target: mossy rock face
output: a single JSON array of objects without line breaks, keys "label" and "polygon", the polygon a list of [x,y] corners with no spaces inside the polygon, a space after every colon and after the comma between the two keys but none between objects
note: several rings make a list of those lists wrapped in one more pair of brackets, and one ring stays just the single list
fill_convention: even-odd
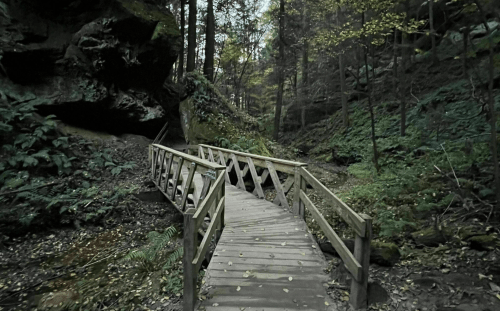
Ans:
[{"label": "mossy rock face", "polygon": [[471,244],[471,248],[482,251],[483,250],[488,250],[492,249],[498,245],[499,241],[497,236],[492,234],[493,235],[482,235],[474,236],[468,239],[468,240]]},{"label": "mossy rock face", "polygon": [[224,137],[227,133],[221,129],[216,120],[209,117],[205,120],[200,120],[195,107],[195,100],[190,97],[180,103],[181,125],[185,136],[185,140],[191,144],[198,144],[203,143],[210,144],[216,141],[216,137]]},{"label": "mossy rock face", "polygon": [[399,249],[397,245],[393,243],[377,242],[375,241],[371,243],[371,249],[370,262],[375,263],[382,266],[392,266],[399,261],[401,255]]}]

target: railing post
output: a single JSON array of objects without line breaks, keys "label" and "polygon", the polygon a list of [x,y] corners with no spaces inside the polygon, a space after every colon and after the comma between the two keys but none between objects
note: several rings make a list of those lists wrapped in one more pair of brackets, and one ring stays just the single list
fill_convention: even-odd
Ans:
[{"label": "railing post", "polygon": [[294,178],[295,178],[294,183],[294,189],[293,210],[293,214],[297,216],[301,216],[301,218],[304,218],[305,214],[305,210],[304,203],[301,201],[300,196],[300,190],[306,191],[306,187],[305,182],[301,175],[301,167],[295,167],[294,169],[295,173]]},{"label": "railing post", "polygon": [[197,297],[197,272],[192,262],[196,253],[197,243],[197,232],[193,218],[193,216],[196,210],[193,208],[189,208],[184,214],[184,239],[183,244],[184,252],[183,259],[184,281],[183,297],[184,301],[184,310],[188,311],[192,311],[194,310]]},{"label": "railing post", "polygon": [[365,214],[360,214],[366,225],[366,237],[361,237],[357,233],[355,238],[354,253],[353,255],[362,267],[362,281],[358,282],[353,278],[351,282],[350,305],[356,310],[367,309],[367,294],[369,270],[370,250],[370,246],[372,235],[372,218]]}]

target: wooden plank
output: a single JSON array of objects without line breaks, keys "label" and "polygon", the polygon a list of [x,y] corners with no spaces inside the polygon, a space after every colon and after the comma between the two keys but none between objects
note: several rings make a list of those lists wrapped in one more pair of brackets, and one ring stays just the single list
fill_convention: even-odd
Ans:
[{"label": "wooden plank", "polygon": [[[219,157],[219,163],[224,166],[226,166],[226,159],[224,155],[221,151],[218,151]],[[229,171],[226,167],[224,174],[225,174],[225,181],[226,183],[230,183],[230,178],[228,172]]]},{"label": "wooden plank", "polygon": [[360,281],[353,280],[351,284],[351,290],[349,302],[353,307],[356,310],[367,307],[367,295],[369,272],[370,246],[372,234],[372,219],[370,216],[363,214],[359,215],[364,219],[367,225],[367,233],[365,237],[358,236],[357,234],[355,238],[354,255],[355,259],[361,264],[362,268],[362,280]]},{"label": "wooden plank", "polygon": [[294,192],[293,206],[292,211],[293,209],[293,214],[299,216],[303,219],[304,219],[305,215],[305,211],[304,204],[301,200],[300,197],[300,193],[301,189],[305,194],[306,190],[306,183],[304,179],[303,179],[301,175],[298,166],[295,170],[295,174],[294,176],[295,180],[294,185],[295,185]]},{"label": "wooden plank", "polygon": [[182,192],[182,200],[179,207],[182,210],[184,210],[187,199],[190,192],[192,182],[196,169],[197,164],[193,162],[190,167],[188,176],[185,183],[184,188]]},{"label": "wooden plank", "polygon": [[277,193],[277,197],[278,197],[280,201],[282,206],[289,209],[290,208],[283,190],[283,188],[280,181],[276,171],[273,163],[267,160],[266,164],[270,175]]},{"label": "wooden plank", "polygon": [[175,197],[180,174],[181,173],[184,160],[183,158],[179,158],[178,162],[177,163],[177,168],[174,174],[173,179],[172,193],[171,197],[173,201],[175,201]]},{"label": "wooden plank", "polygon": [[[285,196],[288,194],[292,187],[295,181],[294,176],[289,174],[289,175],[286,180],[283,184],[283,189]],[[280,202],[279,198],[277,196],[273,201],[273,203],[278,205]]]},{"label": "wooden plank", "polygon": [[205,156],[203,147],[200,144],[198,154],[199,158],[203,159],[204,160],[205,160]]},{"label": "wooden plank", "polygon": [[314,189],[320,193],[322,198],[333,207],[342,219],[351,226],[356,233],[361,236],[365,236],[366,232],[366,224],[364,220],[355,212],[337,197],[328,189],[322,184],[310,173],[304,168],[300,168],[301,175]]},{"label": "wooden plank", "polygon": [[192,264],[196,249],[197,243],[197,233],[193,219],[194,209],[188,209],[184,214],[184,230],[183,245],[184,251],[183,260],[184,282],[183,296],[184,304],[184,310],[194,310],[195,305],[197,298],[197,276],[198,272]]},{"label": "wooden plank", "polygon": [[245,185],[243,180],[242,175],[239,164],[238,160],[234,153],[232,155],[231,153],[231,158],[232,158],[235,170],[238,180],[237,187],[241,189],[245,190]]},{"label": "wooden plank", "polygon": [[200,205],[197,209],[193,217],[196,225],[196,228],[200,227],[208,211],[212,204],[215,200],[219,191],[220,191],[220,187],[224,187],[224,178],[222,173],[217,179],[211,188],[207,195],[202,201]]},{"label": "wooden plank", "polygon": [[331,227],[324,217],[310,200],[305,193],[301,189],[300,194],[300,198],[304,203],[307,208],[311,213],[313,217],[321,228],[323,232],[337,252],[343,261],[348,270],[352,275],[354,279],[360,281],[362,276],[362,267],[359,263],[354,257],[341,239]]},{"label": "wooden plank", "polygon": [[250,172],[255,186],[255,190],[257,194],[260,199],[263,199],[265,196],[263,191],[254,165],[251,157],[247,157],[247,161]]},{"label": "wooden plank", "polygon": [[165,171],[166,176],[165,177],[164,192],[167,193],[168,191],[169,180],[171,175],[171,170],[173,162],[174,155],[171,153],[170,152],[168,162]]},{"label": "wooden plank", "polygon": [[[243,158],[250,157],[255,161],[253,162],[257,162],[257,160],[260,162],[270,161],[274,163],[275,164],[282,164],[290,167],[301,166],[307,166],[307,164],[305,163],[291,161],[280,159],[262,156],[248,153],[240,152],[232,150],[201,144],[200,145],[200,146],[209,147],[215,150],[219,150],[225,153],[229,154],[233,153],[238,156]],[[244,160],[241,161],[244,162]],[[264,164],[263,167],[265,167]]]},{"label": "wooden plank", "polygon": [[162,153],[160,153],[160,163],[159,172],[157,180],[157,185],[160,185],[162,175],[162,171],[164,166],[164,159],[166,155],[166,151],[164,149]]},{"label": "wooden plank", "polygon": [[217,163],[215,160],[213,153],[211,149],[212,148],[208,148],[208,159],[210,162]]},{"label": "wooden plank", "polygon": [[160,149],[165,150],[166,150],[170,153],[174,154],[175,156],[184,158],[184,160],[197,163],[200,167],[204,167],[209,169],[214,170],[224,169],[224,167],[216,163],[213,163],[203,159],[190,155],[187,154],[183,152],[160,145],[154,144],[153,146]]},{"label": "wooden plank", "polygon": [[212,238],[218,226],[218,223],[222,214],[222,211],[224,207],[225,198],[222,198],[218,205],[216,210],[206,231],[202,241],[194,258],[192,262],[193,266],[194,266],[196,271],[198,271],[210,244]]}]

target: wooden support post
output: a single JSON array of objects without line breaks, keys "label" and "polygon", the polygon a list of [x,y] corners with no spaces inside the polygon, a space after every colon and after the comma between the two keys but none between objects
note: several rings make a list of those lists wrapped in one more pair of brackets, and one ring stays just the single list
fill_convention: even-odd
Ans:
[{"label": "wooden support post", "polygon": [[179,208],[182,210],[184,210],[188,195],[190,191],[193,178],[196,171],[197,165],[197,164],[193,162],[189,171],[189,172],[183,191],[182,195],[182,199]]},{"label": "wooden support post", "polygon": [[[219,163],[224,166],[228,165],[227,164],[226,159],[224,155],[221,151],[218,151],[219,157]],[[228,168],[226,166],[226,169],[224,171],[225,177],[225,181],[226,183],[230,183],[230,180],[228,172]]]},{"label": "wooden support post", "polygon": [[277,195],[280,201],[282,206],[288,209],[290,209],[290,207],[288,203],[282,186],[273,163],[269,161],[266,161],[266,164],[269,171],[269,173],[273,182]]},{"label": "wooden support post", "polygon": [[253,161],[250,157],[247,157],[247,161],[250,172],[255,186],[254,194],[256,191],[257,196],[261,199],[265,198],[265,196],[261,186],[260,181],[257,174]]},{"label": "wooden support post", "polygon": [[362,275],[361,282],[358,282],[354,279],[352,279],[350,297],[349,301],[354,310],[365,310],[367,307],[367,294],[369,271],[370,246],[372,235],[372,218],[369,216],[364,214],[360,214],[366,224],[366,235],[363,237],[357,234],[355,235],[354,256],[362,268]]},{"label": "wooden support post", "polygon": [[215,159],[212,151],[210,148],[206,148],[208,149],[208,160],[211,162],[215,163]]},{"label": "wooden support post", "polygon": [[203,147],[201,146],[199,146],[198,153],[198,157],[205,160],[205,156]]},{"label": "wooden support post", "polygon": [[177,165],[177,169],[174,174],[173,179],[173,185],[171,197],[172,201],[175,201],[175,197],[177,189],[177,185],[180,177],[181,175],[182,168],[184,159],[180,157],[179,157]]},{"label": "wooden support post", "polygon": [[[289,193],[295,181],[294,175],[289,174],[287,178],[283,184],[282,185],[285,196]],[[278,197],[276,197],[273,201],[274,204],[280,205],[280,201]]]},{"label": "wooden support post", "polygon": [[[220,212],[221,212],[220,220],[217,226],[215,237],[215,240],[217,244],[219,240],[222,234],[222,233],[224,226],[224,219],[225,207],[226,206],[223,206]],[[225,196],[225,184],[222,184],[220,191],[217,196],[216,203],[215,201],[215,206],[219,206],[218,205]],[[218,171],[217,172],[217,177],[225,173],[221,170],[220,170]],[[225,201],[224,200],[224,205],[225,205]]]},{"label": "wooden support post", "polygon": [[184,282],[183,296],[184,304],[184,310],[188,311],[192,311],[194,310],[197,297],[197,273],[192,263],[196,253],[197,244],[197,232],[193,218],[196,209],[190,208],[184,214],[184,233],[183,244],[184,251],[183,260]]},{"label": "wooden support post", "polygon": [[160,153],[160,161],[159,172],[157,180],[157,186],[160,187],[161,185],[162,169],[163,171],[164,165],[164,161],[166,154],[166,150],[162,150],[164,151]]},{"label": "wooden support post", "polygon": [[242,175],[238,160],[235,154],[231,154],[231,157],[233,161],[234,167],[238,180],[237,187],[244,190],[246,189],[245,186],[242,176]]},{"label": "wooden support post", "polygon": [[152,179],[154,182],[155,178],[155,174],[156,160],[155,154],[157,149],[153,147],[152,154],[151,162],[152,164],[151,169]]},{"label": "wooden support post", "polygon": [[300,190],[304,191],[305,194],[306,188],[306,184],[300,173],[300,167],[295,167],[294,184],[294,189],[293,210],[293,214],[299,216],[303,219],[304,219],[305,214],[305,210],[304,203],[301,201],[300,196]]}]

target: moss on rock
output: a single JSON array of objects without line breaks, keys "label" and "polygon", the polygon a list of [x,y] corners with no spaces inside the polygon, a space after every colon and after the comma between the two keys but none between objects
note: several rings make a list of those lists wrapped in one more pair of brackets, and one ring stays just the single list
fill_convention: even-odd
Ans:
[{"label": "moss on rock", "polygon": [[136,16],[142,18],[146,20],[154,21],[158,22],[158,23],[152,36],[151,40],[164,36],[180,36],[180,31],[174,16],[171,14],[166,14],[157,8],[151,5],[146,4],[142,2],[134,0],[119,0],[123,7]]},{"label": "moss on rock", "polygon": [[479,250],[488,250],[493,248],[497,245],[499,241],[496,235],[477,235],[479,236],[474,236],[468,239],[468,240],[471,244],[471,248]]},{"label": "moss on rock", "polygon": [[370,261],[377,264],[384,266],[392,266],[399,261],[401,255],[397,244],[384,242],[372,241],[371,246],[371,250]]}]

